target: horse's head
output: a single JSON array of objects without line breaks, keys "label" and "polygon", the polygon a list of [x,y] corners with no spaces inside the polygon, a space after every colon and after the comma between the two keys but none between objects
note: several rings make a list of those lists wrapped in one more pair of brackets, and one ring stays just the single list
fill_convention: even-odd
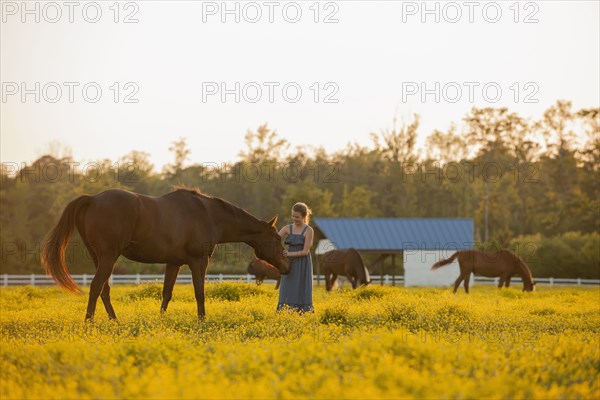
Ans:
[{"label": "horse's head", "polygon": [[251,261],[248,265],[247,270],[248,274],[256,275],[257,273],[257,272],[254,266],[254,261]]},{"label": "horse's head", "polygon": [[526,281],[524,283],[523,291],[527,291],[530,292],[535,291],[536,287],[536,282],[532,280],[530,282]]},{"label": "horse's head", "polygon": [[263,283],[264,277],[260,272],[255,266],[257,260],[255,260],[250,262],[247,268],[247,273],[255,276],[257,285],[259,285]]},{"label": "horse's head", "polygon": [[256,284],[261,285],[265,278],[275,279],[276,280],[280,279],[281,275],[278,269],[265,261],[260,259],[255,259],[249,263],[247,270],[249,274],[255,275],[256,279]]},{"label": "horse's head", "polygon": [[368,270],[364,265],[364,263],[357,251],[357,255],[359,256],[359,261],[360,259],[361,266],[364,272],[364,282],[361,284],[365,286],[366,286],[370,284],[372,281]]},{"label": "horse's head", "polygon": [[277,220],[277,216],[268,222],[264,222],[264,230],[257,235],[254,242],[249,243],[255,251],[257,257],[276,267],[281,274],[288,274],[290,270],[290,262],[288,258],[283,256],[283,252],[284,248],[281,242],[281,238],[275,228]]},{"label": "horse's head", "polygon": [[366,278],[367,279],[360,277],[358,279],[358,285],[361,286],[365,286],[369,285],[372,281],[368,275]]},{"label": "horse's head", "polygon": [[509,250],[504,250],[512,256],[515,261],[515,265],[517,272],[521,277],[523,281],[523,291],[527,291],[530,292],[535,291],[536,283],[533,279],[532,275],[531,270],[525,261],[518,256],[517,254],[513,253]]}]

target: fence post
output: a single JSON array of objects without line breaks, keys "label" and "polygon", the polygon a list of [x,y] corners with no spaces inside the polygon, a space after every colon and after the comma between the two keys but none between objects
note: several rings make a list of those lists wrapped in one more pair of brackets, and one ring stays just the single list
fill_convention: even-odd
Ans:
[{"label": "fence post", "polygon": [[385,285],[389,285],[389,275],[386,274],[384,278]]},{"label": "fence post", "polygon": [[82,285],[85,286],[87,285],[87,275],[85,272],[82,276]]},{"label": "fence post", "polygon": [[4,287],[8,286],[8,274],[4,274],[3,281],[3,286],[6,286]]},{"label": "fence post", "polygon": [[496,287],[499,283],[499,278],[497,277],[495,278],[494,279],[494,284]]},{"label": "fence post", "polygon": [[32,273],[30,279],[30,284],[33,286],[35,286],[35,274]]},{"label": "fence post", "polygon": [[555,278],[551,277],[549,279],[549,285],[552,286],[554,285],[554,279]]},{"label": "fence post", "polygon": [[581,283],[581,278],[577,278],[577,285],[580,286],[581,286],[582,282]]},{"label": "fence post", "polygon": [[137,273],[136,276],[136,284],[140,284],[141,282],[141,280],[140,273]]},{"label": "fence post", "polygon": [[223,280],[223,275],[221,272],[219,275],[219,282],[222,282]]},{"label": "fence post", "polygon": [[246,278],[247,283],[250,283],[251,281],[251,276],[252,275],[248,274],[247,273]]}]

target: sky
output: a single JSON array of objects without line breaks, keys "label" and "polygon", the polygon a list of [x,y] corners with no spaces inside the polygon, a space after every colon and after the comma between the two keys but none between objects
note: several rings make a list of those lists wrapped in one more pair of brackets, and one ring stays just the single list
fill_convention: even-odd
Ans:
[{"label": "sky", "polygon": [[418,145],[424,147],[426,137],[435,129],[446,131],[452,122],[459,123],[472,107],[506,107],[527,118],[537,119],[558,99],[572,100],[575,109],[600,106],[599,1],[471,2],[346,1],[300,2],[272,1],[243,2],[161,1],[109,2],[26,2],[1,1],[2,21],[0,32],[0,80],[3,86],[0,107],[1,162],[31,162],[57,144],[71,149],[74,159],[80,163],[107,158],[114,161],[133,150],[148,152],[157,171],[174,158],[167,148],[176,140],[184,136],[192,153],[188,163],[230,163],[245,149],[244,134],[265,123],[290,142],[292,150],[299,146],[323,147],[328,153],[342,149],[350,142],[371,146],[370,133],[391,128],[394,117],[408,121],[415,112],[421,116]]}]

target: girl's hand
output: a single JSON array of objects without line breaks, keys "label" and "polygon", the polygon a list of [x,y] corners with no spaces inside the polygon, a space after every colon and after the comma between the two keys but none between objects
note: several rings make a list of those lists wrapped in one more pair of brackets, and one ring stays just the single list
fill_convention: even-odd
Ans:
[{"label": "girl's hand", "polygon": [[288,253],[286,249],[283,250],[283,255],[284,257],[288,257]]}]

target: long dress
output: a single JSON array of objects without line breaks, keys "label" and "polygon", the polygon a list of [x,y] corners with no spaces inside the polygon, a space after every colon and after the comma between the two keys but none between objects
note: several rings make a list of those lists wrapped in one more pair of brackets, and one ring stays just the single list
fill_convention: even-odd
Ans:
[{"label": "long dress", "polygon": [[[285,306],[295,309],[302,312],[314,312],[312,297],[312,285],[313,281],[312,260],[310,253],[308,255],[299,257],[290,257],[291,267],[289,274],[281,275],[281,279],[277,312]],[[300,234],[292,234],[292,224],[289,228],[290,233],[286,238],[284,243],[289,245],[288,252],[303,251],[305,238],[304,234],[308,226],[305,226]]]}]

